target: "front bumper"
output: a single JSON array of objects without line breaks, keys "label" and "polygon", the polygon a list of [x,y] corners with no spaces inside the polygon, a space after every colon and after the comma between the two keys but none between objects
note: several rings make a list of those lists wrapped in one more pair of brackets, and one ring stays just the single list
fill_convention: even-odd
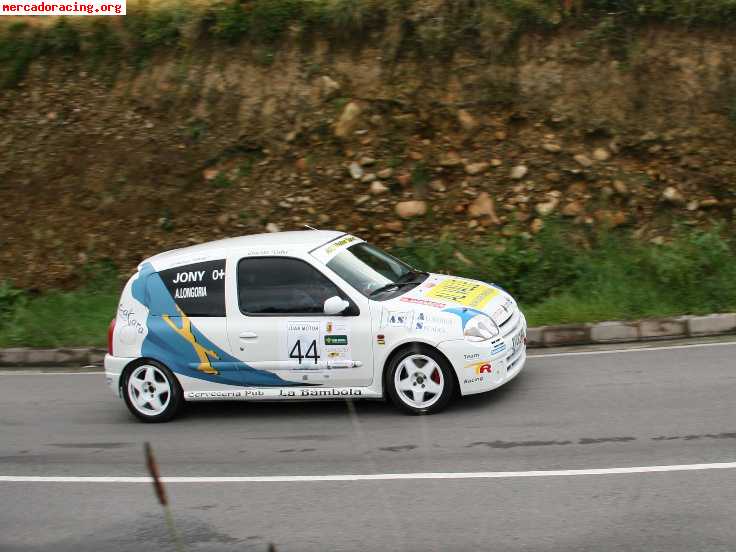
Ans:
[{"label": "front bumper", "polygon": [[120,397],[120,377],[124,369],[133,359],[129,358],[115,357],[106,353],[104,360],[105,377],[108,384],[116,397]]},{"label": "front bumper", "polygon": [[[439,350],[449,359],[456,372],[461,394],[468,395],[486,392],[501,386],[510,381],[520,373],[526,361],[526,320],[521,312],[517,311],[502,328],[502,336],[490,342],[475,343],[464,340],[452,340],[443,342],[438,345]],[[517,346],[513,347],[516,339]]]}]

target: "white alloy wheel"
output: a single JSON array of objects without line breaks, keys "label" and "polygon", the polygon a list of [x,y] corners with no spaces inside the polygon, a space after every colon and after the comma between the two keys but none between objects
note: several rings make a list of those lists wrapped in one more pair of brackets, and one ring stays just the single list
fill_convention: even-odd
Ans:
[{"label": "white alloy wheel", "polygon": [[445,385],[445,378],[442,370],[435,360],[423,354],[413,354],[402,359],[394,373],[394,385],[400,400],[413,409],[427,409],[436,403],[442,395]]},{"label": "white alloy wheel", "polygon": [[172,398],[172,386],[167,376],[159,367],[147,364],[135,368],[128,379],[127,390],[130,404],[140,413],[146,416],[156,416],[165,412]]}]

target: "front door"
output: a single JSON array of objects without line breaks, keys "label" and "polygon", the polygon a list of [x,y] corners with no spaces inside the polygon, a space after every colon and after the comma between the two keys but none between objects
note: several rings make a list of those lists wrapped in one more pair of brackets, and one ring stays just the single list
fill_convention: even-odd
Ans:
[{"label": "front door", "polygon": [[[366,305],[362,310],[358,304],[314,266],[302,259],[284,256],[275,257],[248,257],[237,260],[232,279],[238,308],[228,309],[228,334],[233,354],[251,367],[274,373],[287,384],[318,385],[330,387],[369,386],[373,376],[370,313]],[[324,300],[339,295],[351,304],[341,315],[324,315]]]}]

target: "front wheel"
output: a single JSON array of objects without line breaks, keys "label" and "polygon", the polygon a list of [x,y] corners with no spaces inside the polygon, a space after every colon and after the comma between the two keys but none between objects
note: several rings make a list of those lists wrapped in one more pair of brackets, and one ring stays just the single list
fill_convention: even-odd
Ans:
[{"label": "front wheel", "polygon": [[419,350],[407,351],[394,358],[389,365],[386,384],[387,391],[393,403],[402,410],[414,414],[429,414],[437,412],[446,407],[452,398],[455,380],[447,361],[434,351],[428,348],[422,348]]},{"label": "front wheel", "polygon": [[174,417],[183,403],[183,395],[177,380],[171,371],[164,365],[155,361],[145,361],[128,370],[122,386],[123,396],[126,404],[131,413],[144,422],[166,422]]}]

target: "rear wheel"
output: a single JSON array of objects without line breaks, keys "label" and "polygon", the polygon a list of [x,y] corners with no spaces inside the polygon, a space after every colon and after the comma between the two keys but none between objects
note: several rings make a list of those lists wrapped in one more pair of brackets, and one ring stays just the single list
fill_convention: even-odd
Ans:
[{"label": "rear wheel", "polygon": [[396,356],[389,364],[386,385],[387,391],[393,403],[402,410],[415,414],[429,414],[437,412],[446,407],[453,394],[455,380],[447,361],[439,354],[428,348],[407,351]]},{"label": "rear wheel", "polygon": [[173,373],[164,365],[155,361],[145,361],[129,369],[123,383],[122,389],[125,402],[131,413],[144,422],[166,422],[174,417],[183,403],[182,391]]}]

